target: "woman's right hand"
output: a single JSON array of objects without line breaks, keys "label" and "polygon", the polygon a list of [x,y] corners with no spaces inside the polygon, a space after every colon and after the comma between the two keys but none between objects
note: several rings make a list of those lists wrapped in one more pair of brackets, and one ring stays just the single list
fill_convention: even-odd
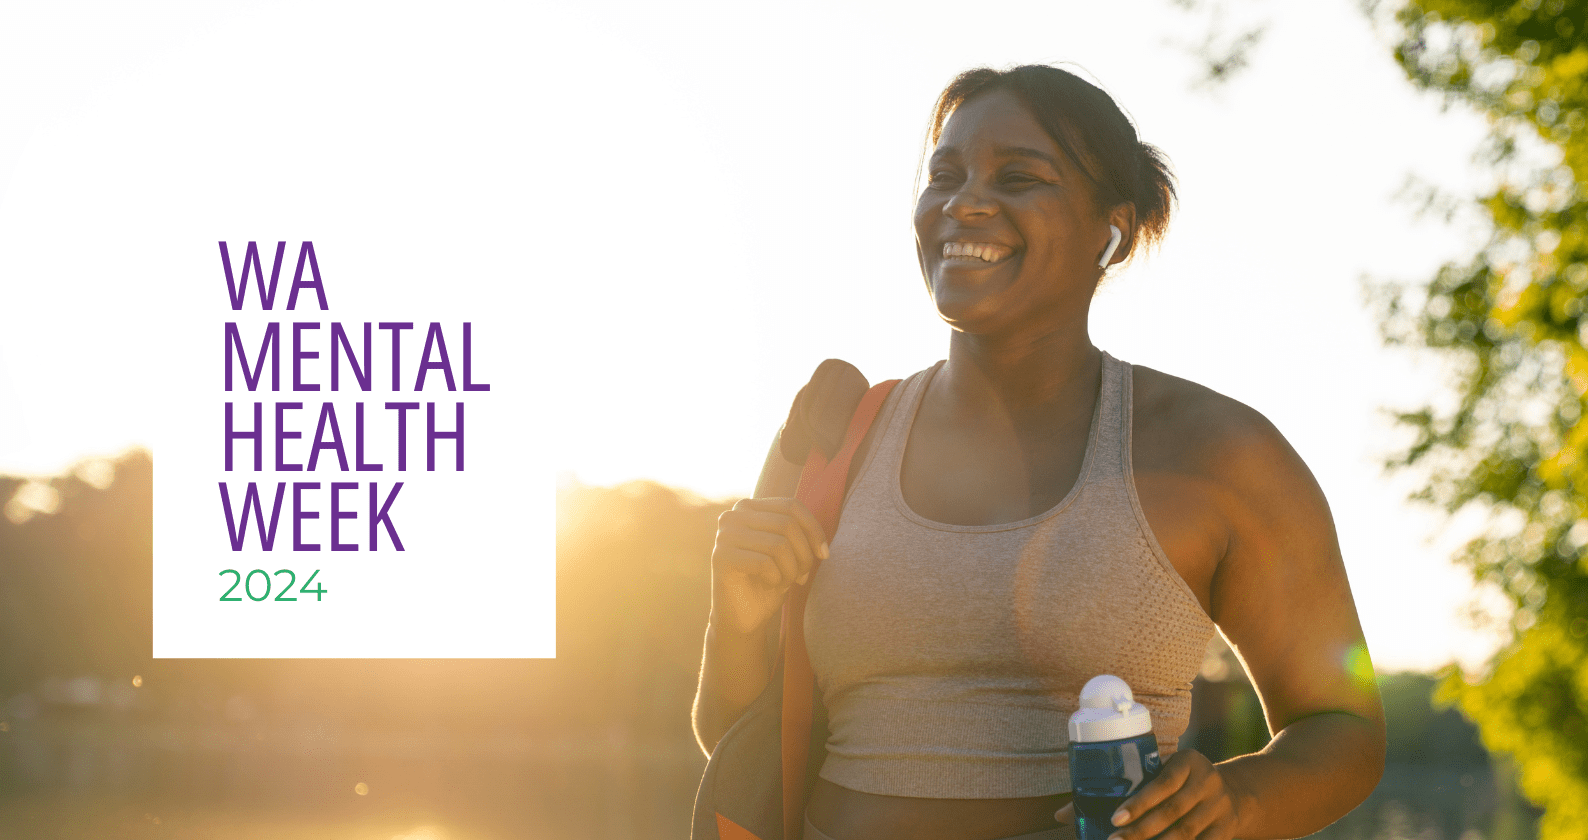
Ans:
[{"label": "woman's right hand", "polygon": [[806,583],[818,559],[825,560],[829,554],[824,530],[804,504],[794,498],[753,498],[740,500],[733,508],[720,515],[712,560],[713,603],[711,624],[718,630],[747,636],[765,630],[768,622],[778,612],[792,584]]}]

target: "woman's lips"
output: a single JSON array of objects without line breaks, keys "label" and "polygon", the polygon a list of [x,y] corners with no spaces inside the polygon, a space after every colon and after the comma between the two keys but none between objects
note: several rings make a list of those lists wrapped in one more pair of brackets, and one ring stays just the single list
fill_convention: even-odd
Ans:
[{"label": "woman's lips", "polygon": [[972,262],[996,263],[1006,259],[1013,255],[1013,249],[999,244],[979,242],[944,242],[942,253],[944,260]]}]

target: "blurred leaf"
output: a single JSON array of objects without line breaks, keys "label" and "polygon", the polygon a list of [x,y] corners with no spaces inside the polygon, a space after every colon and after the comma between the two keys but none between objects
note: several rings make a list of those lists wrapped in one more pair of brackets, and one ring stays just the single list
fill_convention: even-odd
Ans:
[{"label": "blurred leaf", "polygon": [[1231,3],[1213,0],[1170,0],[1171,4],[1184,10],[1188,21],[1186,30],[1200,30],[1201,38],[1169,39],[1168,45],[1196,60],[1196,69],[1189,87],[1200,90],[1211,90],[1229,81],[1249,66],[1252,57],[1268,30],[1268,21],[1232,20],[1256,7],[1254,2]]},{"label": "blurred leaf", "polygon": [[[1457,558],[1477,579],[1497,585],[1514,607],[1511,642],[1493,660],[1484,678],[1471,684],[1454,672],[1445,677],[1441,695],[1477,722],[1487,747],[1512,755],[1525,794],[1546,808],[1541,837],[1580,837],[1588,819],[1588,564],[1588,422],[1583,417],[1588,384],[1588,326],[1581,315],[1588,284],[1588,93],[1588,0],[1425,0],[1400,7],[1395,55],[1414,84],[1487,114],[1493,133],[1477,159],[1494,171],[1497,187],[1469,205],[1489,224],[1489,242],[1467,262],[1446,264],[1420,289],[1382,288],[1373,291],[1387,342],[1432,348],[1456,362],[1455,405],[1400,411],[1399,418],[1415,438],[1388,466],[1419,469],[1428,481],[1414,496],[1453,512],[1474,504],[1492,513],[1490,529],[1465,547]],[[1458,214],[1449,197],[1429,193],[1423,207],[1448,219]]]}]

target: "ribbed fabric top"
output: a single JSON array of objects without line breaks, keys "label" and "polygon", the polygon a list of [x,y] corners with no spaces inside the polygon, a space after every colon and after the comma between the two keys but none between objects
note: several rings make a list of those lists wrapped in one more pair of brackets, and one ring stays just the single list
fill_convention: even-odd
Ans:
[{"label": "ribbed fabric top", "polygon": [[1106,672],[1123,678],[1150,711],[1161,752],[1172,753],[1189,720],[1191,686],[1215,627],[1150,532],[1135,491],[1130,462],[1131,367],[1104,353],[1100,394],[1079,479],[1056,507],[1029,519],[997,525],[965,526],[933,522],[908,509],[899,486],[903,453],[923,395],[941,363],[903,382],[881,417],[872,450],[848,494],[830,556],[815,575],[804,618],[808,650],[830,718],[829,752],[820,776],[843,787],[874,794],[934,798],[1007,798],[1046,795],[1069,790],[1067,723],[1087,679]]}]

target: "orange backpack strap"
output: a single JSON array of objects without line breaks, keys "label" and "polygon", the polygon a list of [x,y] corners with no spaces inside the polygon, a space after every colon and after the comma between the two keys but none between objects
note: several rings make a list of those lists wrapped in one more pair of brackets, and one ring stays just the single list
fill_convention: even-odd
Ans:
[{"label": "orange backpack strap", "polygon": [[[783,615],[784,669],[782,716],[782,762],[784,838],[799,838],[807,792],[805,787],[813,709],[814,675],[807,654],[803,632],[803,615],[809,589],[809,582],[791,588]],[[820,446],[811,446],[795,496],[808,507],[822,526],[829,542],[835,536],[852,459],[889,393],[900,380],[890,380],[871,387],[862,398],[851,419],[842,446],[829,462]]]}]

